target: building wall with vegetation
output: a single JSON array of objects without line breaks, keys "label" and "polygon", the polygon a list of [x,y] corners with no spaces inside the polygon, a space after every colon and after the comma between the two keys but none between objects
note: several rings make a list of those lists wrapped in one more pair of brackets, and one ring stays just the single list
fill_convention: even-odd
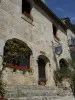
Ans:
[{"label": "building wall with vegetation", "polygon": [[[31,65],[29,66],[33,67],[33,72],[32,74],[27,72],[28,73],[23,74],[23,72],[18,70],[15,72],[12,71],[14,70],[7,68],[5,68],[2,73],[2,79],[5,84],[8,85],[22,84],[23,85],[27,84],[32,85],[32,84],[37,85],[38,83],[38,65],[37,61],[39,56],[41,55],[46,56],[49,60],[49,61],[46,66],[46,70],[47,84],[45,84],[51,86],[55,86],[55,84],[53,78],[53,73],[55,69],[56,71],[56,60],[54,63],[54,58],[53,47],[52,42],[56,44],[59,43],[55,41],[53,35],[53,31],[51,18],[49,19],[46,18],[41,12],[42,12],[46,15],[39,7],[37,7],[38,9],[37,10],[34,6],[31,12],[33,17],[33,23],[31,24],[21,18],[23,16],[22,11],[22,4],[21,0],[1,0],[0,5],[0,54],[3,55],[4,49],[5,44],[7,40],[15,38],[20,40],[27,44],[30,49],[31,49],[33,54],[31,59]],[[64,32],[59,29],[58,30],[58,35],[60,39],[60,44],[61,42],[63,49],[63,53],[59,56],[61,57],[56,56],[58,60],[57,63],[59,63],[60,58],[64,58],[69,57],[68,47],[67,42],[67,36],[63,33],[67,33],[65,32]],[[2,64],[3,60],[1,56],[0,59],[0,70],[2,70],[3,66]],[[37,6],[36,4],[35,6]]]}]

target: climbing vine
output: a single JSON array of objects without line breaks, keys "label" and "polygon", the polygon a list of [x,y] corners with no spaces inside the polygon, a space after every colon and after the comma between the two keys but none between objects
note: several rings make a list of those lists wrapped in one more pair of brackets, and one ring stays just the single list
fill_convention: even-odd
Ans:
[{"label": "climbing vine", "polygon": [[[30,57],[31,54],[32,52],[31,52],[30,48],[28,46],[24,44],[24,45],[22,43],[19,43],[17,41],[14,40],[9,40],[5,44],[3,57],[1,54],[0,57],[2,57],[3,60],[3,63],[2,64],[3,64],[2,70],[0,70],[0,91],[2,94],[4,94],[3,82],[2,82],[2,74],[3,74],[3,71],[6,67],[13,68],[13,73],[15,71],[18,69],[18,66],[16,66],[14,67],[14,65],[11,67],[11,64],[8,64],[8,61],[7,60],[9,58],[10,61],[10,58],[9,57],[12,57],[13,58],[13,57],[20,57],[20,58],[23,58],[23,57]],[[23,68],[23,69],[21,69],[23,71],[24,74],[27,71],[32,73],[33,70],[32,68]],[[20,62],[20,59],[16,60],[15,65],[18,64]],[[20,67],[19,67],[19,70],[20,70]],[[17,58],[16,58],[17,59]]]}]

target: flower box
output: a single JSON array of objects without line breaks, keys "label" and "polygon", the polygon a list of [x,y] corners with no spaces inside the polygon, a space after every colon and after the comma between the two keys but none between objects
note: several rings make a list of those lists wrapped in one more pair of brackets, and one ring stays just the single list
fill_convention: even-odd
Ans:
[{"label": "flower box", "polygon": [[8,63],[7,66],[8,67],[12,68],[16,70],[18,70],[16,69],[22,70],[26,72],[26,71],[31,72],[33,71],[33,68],[32,67],[28,68],[27,68],[24,66],[19,66],[15,65],[15,66],[12,64]]}]

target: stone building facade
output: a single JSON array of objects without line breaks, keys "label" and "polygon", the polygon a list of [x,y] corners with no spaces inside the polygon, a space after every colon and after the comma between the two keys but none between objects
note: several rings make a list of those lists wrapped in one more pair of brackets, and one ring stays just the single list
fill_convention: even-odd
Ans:
[{"label": "stone building facade", "polygon": [[[29,56],[30,68],[32,67],[33,68],[33,72],[31,73],[27,72],[23,74],[23,71],[18,69],[14,73],[12,68],[11,70],[10,67],[6,67],[3,71],[2,78],[3,82],[7,85],[18,85],[16,84],[25,85],[39,85],[39,81],[42,79],[43,80],[45,80],[45,85],[48,86],[54,87],[55,86],[54,77],[53,79],[54,73],[54,72],[57,68],[61,68],[60,67],[59,61],[65,59],[63,60],[67,60],[67,58],[70,58],[70,53],[68,49],[67,34],[67,29],[65,25],[61,22],[53,12],[49,10],[47,6],[42,2],[39,0],[32,0],[32,7],[31,14],[33,18],[33,22],[31,18],[27,18],[30,16],[25,16],[22,12],[22,0],[1,0],[0,5],[0,53],[3,57],[5,50],[4,51],[5,43],[9,40],[16,41],[22,45],[24,44],[25,46],[31,50],[32,54]],[[0,70],[2,70],[3,66],[2,63],[4,58],[0,57]],[[55,51],[55,47],[58,47],[59,45],[59,49],[56,51],[57,53],[56,55]],[[53,24],[55,27],[55,29],[53,29]],[[62,46],[62,50],[61,52],[61,48]]]},{"label": "stone building facade", "polygon": [[75,46],[74,48],[75,42],[75,27],[71,22],[69,18],[68,17],[63,19],[62,18],[62,22],[66,25],[67,29],[67,37],[68,39],[69,51],[72,58],[75,58]]}]

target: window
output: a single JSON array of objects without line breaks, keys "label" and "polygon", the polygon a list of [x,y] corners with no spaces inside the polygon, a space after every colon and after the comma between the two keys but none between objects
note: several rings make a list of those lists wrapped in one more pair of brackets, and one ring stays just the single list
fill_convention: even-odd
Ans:
[{"label": "window", "polygon": [[57,29],[55,25],[53,23],[53,34],[55,38],[59,41],[60,40],[57,35]]},{"label": "window", "polygon": [[32,5],[31,0],[22,0],[22,13],[26,16],[30,18],[32,21],[33,19],[33,17],[31,15]]},{"label": "window", "polygon": [[8,67],[12,67],[16,69],[20,69],[23,70],[31,68],[30,67],[30,57],[32,53],[31,49],[25,44],[20,43],[20,40],[13,39],[15,40],[12,39],[10,40],[9,40],[5,43],[4,52],[4,56],[3,63],[6,63]]}]

